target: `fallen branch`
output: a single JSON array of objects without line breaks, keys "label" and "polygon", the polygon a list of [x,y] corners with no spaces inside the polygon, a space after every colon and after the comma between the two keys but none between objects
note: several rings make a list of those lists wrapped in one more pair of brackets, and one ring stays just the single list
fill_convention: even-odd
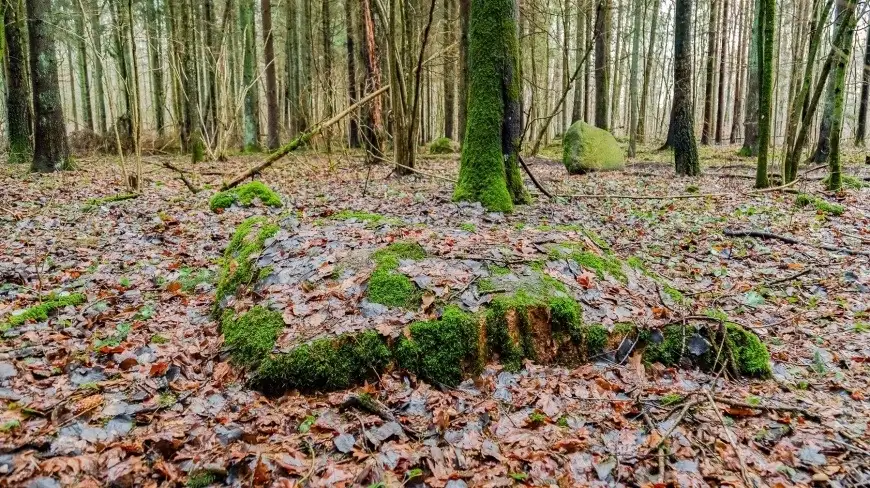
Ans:
[{"label": "fallen branch", "polygon": [[319,133],[337,123],[356,110],[360,107],[373,100],[390,89],[390,85],[386,85],[364,97],[333,117],[324,122],[316,124],[271,154],[263,161],[239,174],[230,181],[223,184],[221,189],[226,190],[235,187],[249,178],[259,173],[286,155],[302,146]]},{"label": "fallen branch", "polygon": [[553,198],[553,195],[546,190],[538,181],[532,173],[530,169],[524,160],[521,155],[517,154],[520,163],[526,172],[537,189],[542,193],[549,198]]},{"label": "fallen branch", "polygon": [[167,161],[166,161],[161,164],[166,168],[178,172],[180,178],[185,185],[193,194],[197,194],[199,191],[189,180],[186,176],[184,171]]},{"label": "fallen branch", "polygon": [[349,394],[341,404],[340,409],[356,408],[376,415],[385,421],[390,422],[394,422],[401,426],[404,432],[414,439],[419,440],[421,436],[418,432],[404,425],[396,419],[396,417],[388,407],[369,395],[365,395]]},{"label": "fallen branch", "polygon": [[716,406],[714,398],[708,389],[703,389],[713,409],[725,432],[727,439],[734,450],[740,466],[741,473],[743,480],[747,487],[755,486],[751,479],[750,479],[746,465],[736,440],[733,436],[733,434],[726,424],[717,406]]},{"label": "fallen branch", "polygon": [[855,255],[870,256],[870,252],[845,248],[824,244],[813,244],[791,237],[756,229],[741,230],[725,228],[724,235],[731,237],[754,237],[762,239],[772,239],[779,240],[786,243],[796,245],[802,245],[819,249],[851,255]]},{"label": "fallen branch", "polygon": [[418,174],[432,178],[443,180],[449,182],[456,184],[458,182],[455,180],[450,178],[429,173],[422,171],[418,169],[401,164],[399,163],[393,162],[389,164],[391,164],[394,166],[400,167]]},{"label": "fallen branch", "polygon": [[731,399],[726,397],[716,396],[714,401],[734,407],[759,410],[770,410],[796,413],[801,415],[810,420],[818,422],[822,419],[819,416],[803,408],[795,406],[781,405],[759,404],[754,405],[744,402]]}]

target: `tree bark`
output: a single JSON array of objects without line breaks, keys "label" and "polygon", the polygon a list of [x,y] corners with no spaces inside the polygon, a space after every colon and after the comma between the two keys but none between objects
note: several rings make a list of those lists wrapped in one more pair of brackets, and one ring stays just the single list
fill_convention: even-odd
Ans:
[{"label": "tree bark", "polygon": [[865,146],[866,129],[868,112],[868,101],[870,101],[870,32],[866,36],[866,41],[863,65],[863,70],[860,97],[860,101],[855,142],[857,146]]},{"label": "tree bark", "polygon": [[728,18],[729,4],[729,0],[724,0],[722,8],[720,23],[721,27],[720,42],[719,65],[719,78],[717,92],[716,116],[715,139],[715,144],[721,144],[723,137],[723,128],[727,106],[725,98],[725,87],[727,83],[726,58],[727,57],[728,37],[727,35],[729,26]]},{"label": "tree bark", "polygon": [[636,153],[638,122],[638,72],[639,66],[642,11],[642,0],[634,0],[633,5],[633,22],[632,45],[632,53],[630,75],[630,112],[629,135],[629,157],[635,157]]},{"label": "tree bark", "polygon": [[654,48],[656,43],[658,19],[661,6],[658,0],[651,0],[652,10],[652,17],[648,48],[645,60],[645,64],[643,76],[637,132],[637,140],[641,143],[645,142],[645,123],[650,80],[653,74],[653,70]]},{"label": "tree bark", "polygon": [[745,37],[746,25],[748,17],[747,10],[747,0],[741,0],[740,9],[739,24],[737,64],[735,86],[735,95],[733,100],[732,117],[732,121],[730,135],[730,144],[736,144],[739,136],[739,128],[742,116],[743,98],[743,90],[745,57]]},{"label": "tree bark", "polygon": [[8,121],[9,147],[8,163],[23,163],[30,162],[33,152],[32,139],[32,115],[30,101],[30,86],[28,74],[28,65],[27,50],[25,35],[25,14],[21,0],[9,0],[4,7],[5,37],[7,56],[7,82],[6,105]]},{"label": "tree bark", "polygon": [[610,38],[610,20],[611,0],[597,0],[595,28],[595,125],[600,128],[608,130],[609,113],[608,108],[610,89],[610,74],[609,60]]},{"label": "tree bark", "polygon": [[739,153],[744,156],[756,156],[758,152],[758,121],[760,82],[758,56],[759,48],[758,43],[760,38],[758,34],[760,26],[761,3],[766,0],[749,0],[754,2],[748,59],[747,80],[745,105],[744,136],[743,144]]},{"label": "tree bark", "polygon": [[266,145],[271,152],[280,146],[278,126],[278,108],[276,66],[272,24],[271,4],[271,0],[261,0],[261,8],[264,50],[265,76],[265,88],[267,119],[267,130]]},{"label": "tree bark", "polygon": [[674,151],[676,174],[682,176],[696,176],[700,174],[697,145],[695,141],[692,103],[692,39],[691,29],[692,21],[692,0],[676,0],[674,40],[674,87],[672,116],[673,138],[672,143]]},{"label": "tree bark", "polygon": [[94,128],[94,122],[92,114],[92,109],[90,83],[88,74],[87,41],[85,30],[85,23],[84,19],[86,14],[83,8],[83,3],[78,3],[76,11],[73,14],[75,23],[76,35],[77,65],[77,72],[79,84],[79,90],[82,106],[83,121],[85,126],[88,130],[93,132]]},{"label": "tree bark", "polygon": [[[348,98],[351,105],[355,104],[358,98],[357,89],[356,48],[355,31],[354,27],[353,2],[345,1],[344,11],[345,15],[346,31],[346,43],[348,86]],[[348,122],[348,144],[350,148],[357,148],[360,146],[359,137],[359,121],[358,114],[352,114]]]},{"label": "tree bark", "polygon": [[[361,32],[361,46],[364,71],[363,97],[375,92],[381,88],[381,72],[376,41],[375,24],[372,14],[370,0],[361,0],[360,22]],[[383,161],[382,136],[383,130],[381,97],[377,97],[370,103],[361,108],[363,114],[361,132],[362,142],[366,152],[366,162],[370,164],[378,163]]]},{"label": "tree bark", "polygon": [[458,88],[458,141],[462,144],[464,140],[467,126],[468,110],[467,111],[468,95],[468,53],[469,31],[470,9],[470,0],[458,0],[459,4],[460,35],[459,42],[459,65]]},{"label": "tree bark", "polygon": [[478,201],[492,211],[512,211],[514,204],[528,203],[531,199],[523,186],[518,161],[522,128],[522,107],[518,28],[518,6],[515,0],[473,0],[471,7],[469,46],[469,115],[467,136],[462,152],[459,180],[455,188],[454,200]]},{"label": "tree bark", "polygon": [[[575,62],[579,65],[576,69],[582,69],[582,64],[586,63],[585,59],[581,59],[582,53],[585,52],[586,40],[585,25],[586,27],[585,14],[584,9],[580,6],[578,1],[578,5],[575,6],[576,13],[575,24]],[[579,76],[575,79],[574,86],[574,93],[571,118],[571,122],[574,123],[583,119],[584,101],[584,96],[586,91],[584,82],[586,77]]]},{"label": "tree bark", "polygon": [[758,119],[758,156],[755,185],[756,188],[765,188],[769,186],[768,173],[768,163],[772,126],[773,90],[774,70],[773,53],[775,22],[775,0],[758,0],[761,6],[760,11],[758,35],[758,60],[760,84]]},{"label": "tree bark", "polygon": [[32,95],[34,111],[34,149],[31,170],[37,172],[52,172],[67,169],[71,166],[58,77],[58,65],[55,51],[53,25],[52,0],[26,0],[28,28],[31,54],[30,59],[30,71],[33,90]]},{"label": "tree bark", "polygon": [[146,28],[148,40],[147,48],[149,59],[149,67],[151,78],[151,91],[156,130],[159,137],[163,137],[164,133],[165,120],[164,116],[165,96],[162,60],[163,58],[161,44],[163,36],[162,29],[162,24],[157,14],[157,0],[146,0],[145,4],[146,14]]},{"label": "tree bark", "polygon": [[[455,141],[454,119],[455,115],[456,69],[455,71],[456,59],[451,52],[444,52],[444,68],[443,79],[444,105],[444,136]],[[444,7],[444,24],[443,29],[444,37],[442,43],[444,50],[456,42],[455,28],[456,0],[446,0]]]},{"label": "tree bark", "polygon": [[259,152],[261,148],[259,138],[260,134],[259,115],[259,93],[257,76],[256,39],[254,19],[254,5],[253,0],[239,0],[239,29],[242,34],[243,47],[242,52],[243,59],[242,64],[242,89],[244,94],[243,111],[243,150],[247,152]]},{"label": "tree bark", "polygon": [[702,130],[701,145],[710,145],[713,130],[714,106],[714,87],[716,60],[716,51],[718,40],[718,18],[719,0],[711,0],[710,6],[708,28],[704,94],[703,125]]},{"label": "tree bark", "polygon": [[832,86],[833,94],[830,136],[829,165],[829,175],[827,187],[828,191],[838,191],[842,189],[842,170],[840,156],[841,135],[844,115],[845,93],[845,81],[848,65],[851,57],[856,21],[857,0],[838,0],[843,14],[846,32],[842,42],[834,65],[832,69]]}]

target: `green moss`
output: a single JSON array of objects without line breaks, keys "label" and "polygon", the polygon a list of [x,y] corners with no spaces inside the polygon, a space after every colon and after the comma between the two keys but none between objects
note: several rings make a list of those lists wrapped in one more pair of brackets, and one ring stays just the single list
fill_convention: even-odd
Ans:
[{"label": "green moss", "polygon": [[343,220],[355,220],[375,225],[385,222],[396,224],[401,224],[402,222],[397,219],[388,218],[380,214],[361,211],[343,210],[332,215],[332,219]]},{"label": "green moss", "polygon": [[726,330],[725,346],[731,355],[732,361],[740,373],[748,376],[765,378],[771,376],[770,357],[768,350],[757,335],[736,324],[727,323]]},{"label": "green moss", "polygon": [[[841,180],[842,186],[847,188],[854,189],[861,189],[868,186],[862,179],[849,175],[841,175]],[[828,188],[830,184],[830,175],[825,177],[822,181],[823,185]]]},{"label": "green moss", "polygon": [[567,297],[557,297],[551,299],[549,303],[551,324],[554,331],[565,332],[576,342],[581,343],[583,336],[582,311],[578,303],[572,299]]},{"label": "green moss", "polygon": [[490,272],[494,275],[499,276],[503,276],[511,274],[511,269],[507,267],[498,266],[494,265],[490,265],[488,268]]},{"label": "green moss", "polygon": [[598,324],[594,324],[583,328],[583,339],[587,357],[590,358],[600,354],[605,350],[608,338],[608,330],[602,325]]},{"label": "green moss", "polygon": [[374,331],[369,331],[359,334],[319,339],[297,347],[287,353],[272,355],[265,360],[257,371],[255,382],[267,389],[283,390],[295,388],[302,390],[333,390],[346,388],[369,378],[373,378],[389,364],[391,355],[383,338]]},{"label": "green moss", "polygon": [[430,142],[429,147],[429,154],[450,154],[455,152],[454,145],[455,143],[450,138],[444,137],[440,137]]},{"label": "green moss", "polygon": [[[506,107],[516,108],[521,96],[521,75],[517,24],[514,17],[516,5],[509,0],[491,0],[475,6],[469,20],[469,97],[467,130],[463,141],[459,180],[455,187],[453,198],[458,201],[477,201],[490,211],[511,212],[514,204],[530,203],[530,197],[524,188],[515,152],[520,146],[519,134],[513,134],[517,130],[506,127],[505,119],[520,121],[521,114],[506,114]],[[504,151],[506,137],[515,150]]]},{"label": "green moss", "polygon": [[476,226],[472,223],[466,223],[468,222],[460,224],[459,228],[464,231],[467,232],[473,233],[477,230]]},{"label": "green moss", "polygon": [[643,354],[643,360],[648,363],[658,362],[668,366],[672,366],[678,364],[683,355],[686,336],[685,327],[678,325],[671,325],[660,331],[662,335],[661,340],[656,343],[651,340],[652,333],[648,331],[644,331],[644,337],[646,344]]},{"label": "green moss", "polygon": [[368,301],[393,307],[399,307],[414,308],[419,300],[420,295],[414,283],[406,276],[396,271],[401,260],[419,260],[425,258],[426,254],[424,249],[419,244],[411,242],[395,242],[373,253],[372,258],[376,265],[375,269],[370,278],[368,288]]},{"label": "green moss", "polygon": [[219,310],[221,303],[227,296],[237,293],[240,286],[245,286],[251,283],[255,277],[255,258],[263,249],[266,239],[275,235],[280,228],[275,224],[269,223],[262,217],[251,217],[242,222],[237,228],[224,254],[216,290],[215,313]]},{"label": "green moss", "polygon": [[[523,358],[532,356],[533,352],[524,338],[528,336],[523,333],[527,325],[527,311],[529,306],[537,303],[525,293],[521,291],[512,296],[499,297],[492,301],[486,313],[486,327],[487,349],[498,354],[500,360],[507,370],[514,371],[519,369]],[[513,312],[518,320],[518,330],[511,330],[507,317]]]},{"label": "green moss", "polygon": [[230,311],[226,311],[222,320],[222,331],[225,343],[231,350],[234,361],[240,365],[251,366],[260,363],[272,350],[279,334],[284,325],[281,313],[273,311],[261,306],[256,306],[236,319]]},{"label": "green moss", "polygon": [[841,205],[829,202],[825,199],[802,193],[798,195],[795,200],[795,205],[799,207],[805,207],[811,205],[815,207],[817,211],[827,214],[838,216],[842,215],[846,209]]},{"label": "green moss", "polygon": [[582,121],[577,121],[566,131],[563,142],[563,163],[570,174],[581,174],[592,171],[606,171],[623,169],[625,164],[623,151],[614,137],[608,131],[593,126]]},{"label": "green moss", "polygon": [[179,272],[178,282],[181,284],[182,291],[189,293],[193,292],[198,285],[205,283],[212,283],[215,277],[213,272],[205,268],[197,270],[188,267],[184,267]]},{"label": "green moss", "polygon": [[642,259],[636,256],[631,256],[626,259],[626,264],[633,269],[637,270],[646,275],[648,272],[644,263]]},{"label": "green moss", "polygon": [[43,321],[48,319],[50,314],[57,310],[65,307],[78,305],[86,301],[85,294],[77,293],[61,296],[52,294],[48,296],[39,304],[26,309],[21,313],[9,316],[5,322],[0,324],[0,331],[21,325],[30,321]]},{"label": "green moss", "polygon": [[395,355],[399,366],[416,374],[426,380],[450,386],[454,386],[462,380],[464,374],[478,372],[482,365],[479,346],[480,334],[475,318],[452,306],[446,308],[440,320],[434,321],[416,322],[409,327],[410,338],[402,337],[395,349]]},{"label": "green moss", "polygon": [[574,260],[584,268],[594,271],[600,279],[604,279],[605,275],[609,275],[624,283],[628,279],[622,269],[622,264],[620,260],[614,256],[606,255],[600,255],[587,251],[578,251],[571,254],[570,258]]},{"label": "green moss", "polygon": [[217,478],[214,473],[209,471],[199,470],[193,472],[189,475],[185,485],[188,488],[205,488],[217,482]]},{"label": "green moss", "polygon": [[279,195],[260,181],[254,181],[231,189],[216,193],[210,201],[210,209],[214,211],[227,208],[235,204],[242,206],[250,206],[256,198],[258,199],[265,205],[273,207],[280,207],[282,204]]}]

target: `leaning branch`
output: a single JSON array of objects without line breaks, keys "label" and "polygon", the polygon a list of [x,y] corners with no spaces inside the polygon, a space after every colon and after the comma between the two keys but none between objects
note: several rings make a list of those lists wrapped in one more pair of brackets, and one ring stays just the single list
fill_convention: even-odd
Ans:
[{"label": "leaning branch", "polygon": [[235,177],[231,181],[223,183],[222,190],[233,188],[254,175],[259,173],[291,152],[302,146],[319,133],[337,123],[356,110],[360,107],[373,100],[390,89],[390,85],[386,85],[364,97],[333,117],[324,122],[315,125],[302,133],[288,143],[269,155],[265,160],[258,164],[249,168]]}]

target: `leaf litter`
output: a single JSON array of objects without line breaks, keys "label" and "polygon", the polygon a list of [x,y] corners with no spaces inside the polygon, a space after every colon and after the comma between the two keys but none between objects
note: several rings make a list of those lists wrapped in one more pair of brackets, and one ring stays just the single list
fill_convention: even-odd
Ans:
[{"label": "leaf litter", "polygon": [[[668,287],[630,276],[625,285],[572,266],[550,270],[574,280],[591,320],[611,324],[641,320],[655,326],[673,321],[738,323],[758,334],[771,352],[772,379],[735,378],[730,373],[641,363],[639,354],[599,358],[572,368],[526,362],[515,372],[494,363],[454,388],[429,384],[395,369],[366,384],[342,391],[268,396],[249,387],[245,371],[230,364],[212,309],[219,259],[236,225],[251,215],[279,216],[282,211],[259,205],[212,214],[207,191],[191,197],[171,173],[151,164],[146,175],[147,190],[137,198],[101,204],[87,203],[122,190],[114,167],[107,161],[89,161],[82,170],[51,177],[28,175],[19,167],[3,166],[0,224],[7,237],[2,241],[0,322],[53,296],[82,292],[87,300],[4,330],[0,353],[0,471],[9,485],[68,486],[254,485],[259,486],[472,486],[628,484],[743,485],[793,486],[829,481],[851,486],[868,481],[868,364],[870,360],[870,268],[865,257],[776,241],[724,236],[724,228],[757,229],[799,237],[803,242],[864,250],[870,240],[867,189],[829,196],[808,181],[799,190],[835,200],[846,209],[840,217],[795,204],[790,193],[739,194],[746,182],[718,175],[714,165],[692,182],[701,193],[734,191],[734,198],[658,200],[598,199],[539,201],[510,215],[490,214],[478,206],[451,203],[451,188],[429,179],[387,177],[387,168],[369,169],[351,159],[340,159],[335,170],[311,153],[287,168],[270,170],[267,177],[293,215],[309,227],[308,248],[353,250],[373,239],[414,237],[436,256],[462,256],[402,263],[400,271],[426,292],[414,314],[431,314],[446,297],[479,306],[479,270],[494,262],[517,273],[545,247],[565,240],[605,246],[623,260],[633,260]],[[535,159],[532,168],[553,193],[678,194],[689,183],[671,178],[671,167],[649,163],[630,166],[626,173],[564,177],[561,166]],[[289,293],[286,322],[316,329],[394,313],[376,304],[349,307],[350,299],[295,299]],[[370,269],[337,266],[328,253],[313,253],[320,261],[309,270],[292,269],[286,272],[340,277],[345,294],[364,284]],[[385,407],[387,413],[345,406],[348,395],[367,395]],[[453,161],[429,158],[421,163],[427,172],[450,175],[457,170]],[[239,158],[193,171],[234,173],[248,162]],[[701,354],[713,345],[692,335],[686,347]],[[713,396],[722,421],[705,398],[705,390]]]}]

